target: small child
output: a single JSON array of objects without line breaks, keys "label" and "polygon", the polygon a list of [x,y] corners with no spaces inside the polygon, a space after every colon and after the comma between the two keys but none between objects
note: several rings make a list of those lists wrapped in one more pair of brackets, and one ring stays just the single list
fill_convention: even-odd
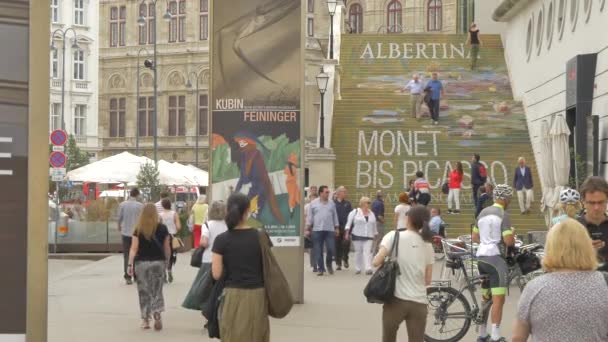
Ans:
[{"label": "small child", "polygon": [[440,235],[441,231],[441,225],[445,224],[441,217],[441,212],[440,208],[436,207],[432,207],[434,208],[431,208],[431,219],[429,223],[429,227],[431,231],[432,231],[434,235]]}]

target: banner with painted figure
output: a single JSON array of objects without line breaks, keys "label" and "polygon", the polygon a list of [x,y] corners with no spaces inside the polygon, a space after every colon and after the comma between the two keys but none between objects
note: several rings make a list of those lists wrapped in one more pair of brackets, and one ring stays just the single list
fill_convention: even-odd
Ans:
[{"label": "banner with painted figure", "polygon": [[300,241],[301,203],[300,182],[301,170],[300,113],[301,27],[301,8],[299,0],[221,0],[221,6],[213,6],[212,95],[212,164],[212,199],[217,200],[226,199],[233,192],[240,192],[248,195],[251,202],[250,225],[266,228],[275,246],[299,246]]},{"label": "banner with painted figure", "polygon": [[[341,58],[341,100],[335,103],[332,131],[332,143],[336,156],[336,185],[346,185],[353,197],[364,195],[374,198],[376,190],[383,190],[388,203],[386,216],[392,216],[392,207],[398,203],[398,194],[409,188],[418,171],[422,171],[431,185],[432,205],[446,209],[447,196],[440,192],[447,176],[461,161],[464,174],[459,200],[463,213],[471,214],[474,207],[471,188],[471,161],[474,153],[479,153],[487,170],[489,182],[512,184],[518,157],[525,157],[537,180],[533,154],[523,105],[512,100],[512,93],[500,36],[485,36],[476,68],[471,70],[471,50],[464,42],[466,37],[459,35],[343,35]],[[443,86],[438,123],[431,121],[428,105],[417,103],[411,94],[420,90],[405,87],[416,74],[423,88],[433,77],[435,72]],[[463,215],[462,222],[451,226],[467,227],[472,215]]]}]

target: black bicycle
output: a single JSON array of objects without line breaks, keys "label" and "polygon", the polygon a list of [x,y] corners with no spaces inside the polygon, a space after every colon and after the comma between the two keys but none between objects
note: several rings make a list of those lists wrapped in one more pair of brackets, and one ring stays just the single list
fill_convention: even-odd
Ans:
[{"label": "black bicycle", "polygon": [[[433,281],[431,287],[427,288],[428,310],[427,324],[425,331],[425,341],[432,342],[453,342],[460,341],[467,333],[472,323],[479,326],[487,321],[492,303],[492,299],[483,302],[480,306],[475,292],[484,280],[489,279],[484,275],[473,276],[469,274],[470,269],[466,268],[463,258],[471,257],[471,253],[467,251],[461,252],[448,252],[448,257],[446,261],[446,267],[463,273],[465,284],[459,289],[452,287],[452,282],[448,280]],[[543,247],[538,245],[529,245],[516,248],[513,252],[512,257],[515,262],[509,264],[508,283],[511,284],[515,279],[521,292],[528,281],[538,275],[537,271],[540,267],[540,259],[533,253]],[[465,291],[469,292],[472,303],[464,295]],[[526,267],[522,271],[521,263]]]}]

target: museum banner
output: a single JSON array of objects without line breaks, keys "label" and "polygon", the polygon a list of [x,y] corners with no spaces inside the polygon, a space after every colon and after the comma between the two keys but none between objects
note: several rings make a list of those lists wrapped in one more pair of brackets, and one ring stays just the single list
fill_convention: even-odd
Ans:
[{"label": "museum banner", "polygon": [[221,0],[221,6],[212,6],[212,71],[211,92],[212,114],[211,119],[212,141],[211,179],[212,183],[211,196],[213,200],[226,200],[231,193],[240,192],[247,195],[251,201],[250,225],[264,228],[270,235],[275,246],[300,246],[301,200],[300,190],[302,157],[300,136],[301,132],[300,106],[302,61],[301,56],[301,5],[299,0]]}]

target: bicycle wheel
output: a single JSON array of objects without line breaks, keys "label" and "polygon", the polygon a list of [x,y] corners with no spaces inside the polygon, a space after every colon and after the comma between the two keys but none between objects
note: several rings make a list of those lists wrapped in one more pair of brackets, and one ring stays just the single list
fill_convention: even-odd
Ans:
[{"label": "bicycle wheel", "polygon": [[428,313],[424,340],[428,342],[453,342],[460,341],[467,333],[471,325],[472,315],[470,305],[464,295],[453,288],[447,287],[432,287],[427,290],[428,308]]}]

